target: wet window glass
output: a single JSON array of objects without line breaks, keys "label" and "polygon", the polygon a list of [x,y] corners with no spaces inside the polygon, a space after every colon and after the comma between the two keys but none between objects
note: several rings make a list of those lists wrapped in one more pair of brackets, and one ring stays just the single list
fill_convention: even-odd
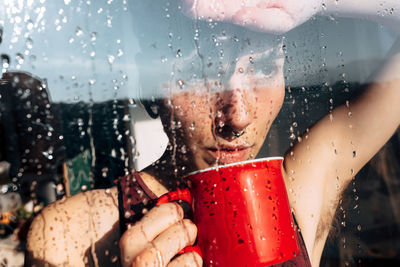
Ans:
[{"label": "wet window glass", "polygon": [[386,1],[367,0],[362,4],[349,0],[276,1],[222,0],[154,0],[150,1],[100,0],[0,0],[0,266],[194,266],[390,266],[399,264],[400,215],[398,210],[400,187],[400,135],[399,131],[400,71],[400,3],[394,0]]}]

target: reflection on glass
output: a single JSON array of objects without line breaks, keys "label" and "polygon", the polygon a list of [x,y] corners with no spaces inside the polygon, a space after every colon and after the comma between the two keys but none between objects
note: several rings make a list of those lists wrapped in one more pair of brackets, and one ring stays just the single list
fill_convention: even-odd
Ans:
[{"label": "reflection on glass", "polygon": [[[202,1],[90,1],[4,1],[0,11],[0,46],[2,77],[0,86],[1,152],[1,236],[11,252],[20,243],[10,240],[12,231],[25,246],[27,265],[107,266],[141,264],[179,266],[187,263],[214,267],[211,254],[222,246],[245,247],[253,242],[242,234],[223,244],[211,242],[198,248],[196,240],[203,232],[196,230],[189,190],[191,185],[184,177],[191,172],[269,156],[284,156],[282,169],[299,250],[284,256],[278,245],[273,248],[277,256],[274,263],[290,258],[288,263],[298,266],[345,266],[393,264],[398,263],[398,221],[397,203],[399,164],[399,54],[397,1],[366,1],[362,9],[351,1]],[[236,218],[237,207],[227,208],[211,199],[206,208],[219,213],[232,212],[227,218]],[[208,186],[204,193],[213,197],[225,182],[221,176],[221,182]],[[218,264],[232,266],[228,255]],[[0,254],[8,263],[13,261],[11,254]],[[280,204],[265,196],[278,211]],[[214,224],[227,225],[238,222],[219,221]]]}]

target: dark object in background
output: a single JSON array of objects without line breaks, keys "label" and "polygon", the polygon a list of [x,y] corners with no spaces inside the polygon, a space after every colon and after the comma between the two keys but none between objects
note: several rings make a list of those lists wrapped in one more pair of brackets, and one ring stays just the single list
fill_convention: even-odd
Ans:
[{"label": "dark object in background", "polygon": [[11,234],[17,226],[18,223],[15,215],[9,212],[1,212],[0,215],[0,238],[4,238]]},{"label": "dark object in background", "polygon": [[[127,140],[129,137],[128,127],[123,119],[126,114],[126,110],[125,100],[111,100],[97,103],[86,103],[82,102],[74,103],[57,103],[53,105],[60,111],[62,119],[64,134],[64,142],[66,149],[66,157],[69,161],[85,151],[89,151],[93,161],[90,169],[94,189],[103,188],[108,188],[114,186],[114,180],[127,174],[128,168],[125,162],[128,155]],[[89,136],[89,129],[91,133]]]},{"label": "dark object in background", "polygon": [[18,183],[23,201],[29,200],[32,196],[32,192],[37,196],[38,201],[47,204],[57,199],[55,191],[51,193],[44,188],[54,186],[62,181],[61,168],[62,164],[65,159],[65,148],[63,144],[62,128],[57,113],[54,109],[50,101],[50,96],[46,88],[46,83],[35,77],[30,74],[19,72],[4,73],[0,83],[0,159],[10,163],[9,175],[13,182]]}]

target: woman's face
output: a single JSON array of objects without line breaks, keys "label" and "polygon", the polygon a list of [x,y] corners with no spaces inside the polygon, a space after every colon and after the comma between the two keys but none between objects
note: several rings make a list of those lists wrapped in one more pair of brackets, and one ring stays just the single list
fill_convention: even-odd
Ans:
[{"label": "woman's face", "polygon": [[185,89],[181,89],[183,81],[178,81],[177,88],[171,92],[170,97],[163,102],[168,112],[163,112],[162,121],[172,144],[177,144],[177,151],[187,155],[192,169],[202,169],[217,165],[252,159],[257,155],[261,147],[273,121],[276,117],[282,105],[284,97],[283,58],[268,59],[267,53],[243,56],[237,60],[233,74],[223,82],[217,79],[206,79],[184,83]]}]

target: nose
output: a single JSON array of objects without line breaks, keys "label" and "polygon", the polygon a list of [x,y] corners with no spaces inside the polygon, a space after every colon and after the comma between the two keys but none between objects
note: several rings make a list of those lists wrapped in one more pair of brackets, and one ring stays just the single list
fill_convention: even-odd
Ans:
[{"label": "nose", "polygon": [[235,133],[242,133],[248,126],[251,122],[251,107],[248,98],[246,90],[240,89],[233,89],[222,92],[220,101],[220,107],[216,114],[216,124],[217,132],[227,135],[235,136]]}]

